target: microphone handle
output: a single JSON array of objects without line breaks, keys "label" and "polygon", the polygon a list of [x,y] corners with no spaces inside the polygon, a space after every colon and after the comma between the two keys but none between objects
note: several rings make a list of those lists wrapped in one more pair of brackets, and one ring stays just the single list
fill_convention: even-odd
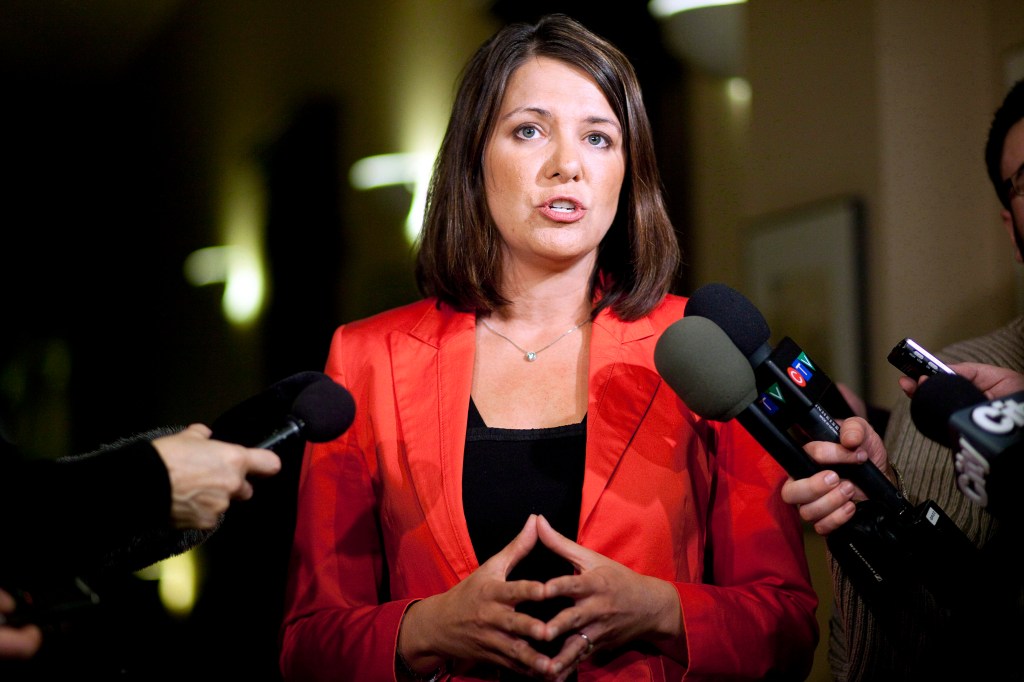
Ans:
[{"label": "microphone handle", "polygon": [[899,516],[913,511],[913,507],[898,488],[884,475],[872,461],[868,460],[862,463],[836,464],[829,467],[841,477],[854,482],[865,494],[869,499],[876,500],[884,504]]},{"label": "microphone handle", "polygon": [[301,432],[304,426],[303,422],[290,415],[287,419],[287,424],[274,432],[261,442],[253,447],[264,449],[271,449],[278,444],[288,438]]},{"label": "microphone handle", "polygon": [[[794,426],[796,430],[802,437],[801,445],[812,440],[818,440],[839,443],[839,425],[824,409],[796,386],[789,374],[778,366],[772,357],[767,357],[759,367],[775,378],[777,387],[784,392],[787,402],[796,403],[797,407],[790,407],[786,414],[803,413]],[[830,467],[842,477],[852,481],[871,499],[881,502],[900,517],[914,509],[894,484],[870,460],[860,464],[838,464]],[[819,368],[816,375],[819,379],[825,376]]]},{"label": "microphone handle", "polygon": [[778,428],[755,404],[751,403],[737,415],[736,419],[773,458],[795,479],[807,478],[822,470],[819,464],[796,443],[788,433]]}]

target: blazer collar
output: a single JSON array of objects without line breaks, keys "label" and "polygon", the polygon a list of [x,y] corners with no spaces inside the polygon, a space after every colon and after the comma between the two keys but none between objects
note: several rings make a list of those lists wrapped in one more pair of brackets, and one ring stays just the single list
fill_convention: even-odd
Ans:
[{"label": "blazer collar", "polygon": [[603,310],[594,322],[590,350],[586,470],[584,476],[579,539],[584,540],[588,520],[640,426],[661,381],[660,376],[653,370],[653,346],[657,333],[647,317],[634,322],[625,322]]}]

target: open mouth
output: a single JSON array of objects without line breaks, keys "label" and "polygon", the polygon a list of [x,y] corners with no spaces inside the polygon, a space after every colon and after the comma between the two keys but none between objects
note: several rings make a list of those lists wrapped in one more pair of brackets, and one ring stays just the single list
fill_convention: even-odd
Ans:
[{"label": "open mouth", "polygon": [[550,203],[549,207],[552,211],[570,213],[576,210],[577,206],[574,202],[566,200],[557,200]]}]

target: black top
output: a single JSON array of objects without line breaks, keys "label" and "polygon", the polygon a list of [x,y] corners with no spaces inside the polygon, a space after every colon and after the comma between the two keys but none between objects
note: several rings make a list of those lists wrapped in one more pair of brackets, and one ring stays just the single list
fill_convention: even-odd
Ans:
[{"label": "black top", "polygon": [[[467,524],[476,555],[481,564],[507,545],[520,531],[531,513],[542,514],[560,533],[573,540],[577,538],[585,460],[586,416],[579,424],[537,429],[508,429],[487,427],[471,399],[470,403],[463,476],[463,500]],[[573,566],[537,542],[533,551],[518,564],[509,575],[509,580],[529,579],[542,581],[573,572]],[[524,603],[517,608],[547,621],[572,602],[567,598],[538,604]],[[552,656],[561,649],[564,637],[552,643],[533,643],[536,649]],[[512,679],[504,672],[502,680]]]}]

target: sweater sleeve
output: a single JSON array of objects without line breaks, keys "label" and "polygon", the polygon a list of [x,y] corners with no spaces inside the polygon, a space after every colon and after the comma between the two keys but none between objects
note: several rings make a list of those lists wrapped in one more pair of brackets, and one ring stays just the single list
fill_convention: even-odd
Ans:
[{"label": "sweater sleeve", "polygon": [[0,503],[3,511],[2,534],[6,538],[3,568],[6,575],[33,577],[58,572],[73,574],[100,566],[112,552],[130,545],[135,537],[157,529],[170,529],[170,482],[166,468],[150,440],[168,431],[160,431],[126,439],[91,453],[54,460],[23,459],[12,447],[7,447],[0,466]]}]

